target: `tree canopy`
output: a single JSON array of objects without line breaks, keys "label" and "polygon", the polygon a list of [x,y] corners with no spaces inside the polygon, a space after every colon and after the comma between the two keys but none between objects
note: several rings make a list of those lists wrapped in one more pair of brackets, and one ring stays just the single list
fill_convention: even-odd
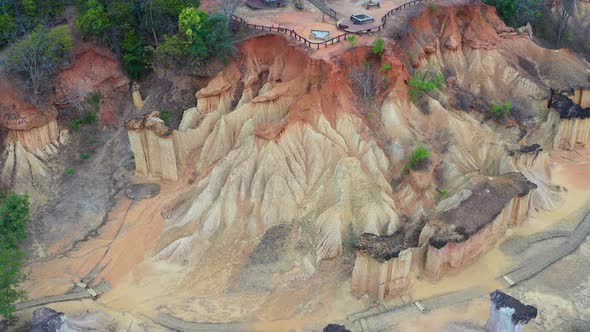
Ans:
[{"label": "tree canopy", "polygon": [[178,25],[179,15],[187,8],[198,8],[201,3],[197,0],[114,0],[110,1],[100,0],[80,0],[79,7],[80,15],[77,22],[78,28],[86,38],[92,37],[112,48],[115,52],[121,56],[123,67],[129,76],[133,78],[139,78],[148,68],[150,54],[147,51],[149,47],[156,48],[167,40],[167,36],[174,36],[178,31]]},{"label": "tree canopy", "polygon": [[6,318],[11,316],[15,309],[14,302],[25,299],[25,293],[20,287],[20,283],[24,280],[26,276],[22,270],[26,258],[25,253],[18,247],[19,243],[27,238],[27,223],[29,215],[29,205],[28,196],[11,193],[7,195],[0,192],[0,315]]}]

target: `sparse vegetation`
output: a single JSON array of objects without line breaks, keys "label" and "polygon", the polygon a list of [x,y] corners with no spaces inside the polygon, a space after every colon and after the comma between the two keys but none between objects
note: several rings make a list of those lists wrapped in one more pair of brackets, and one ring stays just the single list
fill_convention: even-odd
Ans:
[{"label": "sparse vegetation", "polygon": [[382,56],[384,52],[384,39],[380,38],[375,41],[375,44],[372,50],[373,54],[378,56]]},{"label": "sparse vegetation", "polygon": [[437,189],[437,192],[435,196],[435,200],[439,201],[442,200],[447,199],[449,196],[449,192],[447,189],[441,188],[443,189]]},{"label": "sparse vegetation", "polygon": [[410,154],[408,160],[405,166],[405,170],[407,171],[419,169],[424,164],[431,154],[431,152],[420,143]]},{"label": "sparse vegetation", "polygon": [[82,160],[86,160],[90,158],[88,157],[90,157],[88,153],[82,153],[81,152],[80,157]]},{"label": "sparse vegetation", "polygon": [[167,124],[171,117],[171,114],[167,111],[160,111],[159,118],[165,122]]},{"label": "sparse vegetation", "polygon": [[388,63],[382,65],[380,71],[384,73],[387,72],[392,69],[392,65]]},{"label": "sparse vegetation", "polygon": [[411,97],[414,102],[418,101],[426,93],[438,89],[442,89],[444,86],[444,76],[439,71],[425,70],[417,70],[410,80],[409,83],[410,88],[409,91]]},{"label": "sparse vegetation", "polygon": [[68,168],[65,173],[68,175],[72,175],[76,173],[75,172],[74,169],[70,168]]},{"label": "sparse vegetation", "polygon": [[437,9],[438,8],[436,4],[434,3],[429,3],[428,6],[429,10],[433,12],[435,12]]},{"label": "sparse vegetation", "polygon": [[96,91],[91,93],[86,97],[86,102],[93,112],[98,112],[100,108],[100,102],[102,98],[102,96],[100,92]]},{"label": "sparse vegetation", "polygon": [[357,43],[356,36],[352,35],[349,35],[347,38],[347,40],[350,44],[352,47],[356,47]]},{"label": "sparse vegetation", "polygon": [[360,95],[364,102],[370,101],[381,89],[382,87],[383,80],[368,62],[364,62],[361,66],[354,68],[349,75],[351,81],[354,89],[356,93]]},{"label": "sparse vegetation", "polygon": [[502,103],[493,103],[490,109],[490,113],[495,117],[501,117],[509,115],[511,111],[512,107],[512,103],[509,101]]},{"label": "sparse vegetation", "polygon": [[78,131],[82,125],[91,125],[96,123],[97,119],[97,113],[94,111],[86,111],[81,117],[73,119],[70,120],[69,124],[69,128],[74,132]]},{"label": "sparse vegetation", "polygon": [[21,282],[25,281],[26,275],[22,270],[24,266],[26,255],[19,247],[19,243],[27,239],[27,224],[29,216],[29,203],[28,196],[11,193],[7,194],[0,192],[0,316],[6,318],[10,318],[15,311],[14,302],[26,299],[26,294],[20,287]]}]

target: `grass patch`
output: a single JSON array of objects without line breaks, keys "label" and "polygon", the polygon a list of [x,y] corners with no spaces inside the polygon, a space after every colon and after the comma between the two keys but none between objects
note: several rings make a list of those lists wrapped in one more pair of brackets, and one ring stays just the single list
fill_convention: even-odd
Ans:
[{"label": "grass patch", "polygon": [[347,37],[348,42],[350,43],[352,47],[355,47],[357,44],[356,36],[352,35],[351,35]]}]

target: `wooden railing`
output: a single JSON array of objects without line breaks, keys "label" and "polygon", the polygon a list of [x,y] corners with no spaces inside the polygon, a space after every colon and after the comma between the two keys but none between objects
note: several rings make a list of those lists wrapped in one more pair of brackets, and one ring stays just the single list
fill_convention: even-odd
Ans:
[{"label": "wooden railing", "polygon": [[277,26],[269,26],[253,24],[249,23],[243,19],[239,17],[234,15],[230,15],[230,19],[234,22],[248,28],[262,31],[271,32],[275,32],[284,34],[299,41],[304,43],[307,47],[313,48],[320,49],[320,45],[324,45],[326,47],[329,45],[345,40],[350,33],[344,33],[330,39],[322,41],[311,41],[304,37],[299,34],[293,29]]},{"label": "wooden railing", "polygon": [[[234,15],[230,15],[231,21],[235,23],[248,28],[262,31],[282,33],[291,37],[311,48],[320,49],[320,45],[328,46],[347,39],[347,36],[354,33],[344,33],[330,39],[323,41],[311,41],[299,34],[294,29],[278,26],[268,26],[249,23],[242,18]],[[426,3],[429,0],[414,0],[403,4],[387,12],[381,19],[381,25],[356,32],[356,34],[361,34],[374,33],[382,30],[385,26],[387,22],[387,19],[403,9],[418,4]],[[338,14],[334,11],[336,17]]]},{"label": "wooden railing", "polygon": [[425,3],[429,0],[415,0],[403,4],[389,11],[382,17],[381,18],[381,24],[378,26],[355,32],[358,34],[362,34],[378,32],[382,30],[385,26],[387,22],[387,19],[403,9],[419,4]]}]

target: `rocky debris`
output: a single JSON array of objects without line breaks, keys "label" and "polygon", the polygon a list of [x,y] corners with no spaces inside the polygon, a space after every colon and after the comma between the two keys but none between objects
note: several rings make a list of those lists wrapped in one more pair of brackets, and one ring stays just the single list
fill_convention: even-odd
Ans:
[{"label": "rocky debris", "polygon": [[561,119],[571,119],[575,118],[580,119],[585,119],[590,118],[590,107],[586,108],[583,108],[579,105],[575,103],[568,97],[560,94],[554,94],[551,101],[550,106],[554,109],[559,113]]},{"label": "rocky debris", "polygon": [[125,194],[129,199],[139,200],[151,198],[159,195],[160,191],[160,185],[156,183],[142,183],[140,184],[130,184],[125,190]]},{"label": "rocky debris", "polygon": [[173,129],[167,126],[165,122],[159,118],[160,113],[156,111],[157,112],[152,112],[136,118],[131,119],[126,122],[126,128],[130,130],[140,130],[145,128],[150,129],[159,137],[166,137],[172,134]]},{"label": "rocky debris", "polygon": [[66,315],[62,312],[58,312],[52,309],[45,307],[43,307],[34,311],[32,318],[32,327],[31,332],[55,332],[62,331],[62,327],[65,325]]},{"label": "rocky debris", "polygon": [[31,332],[82,332],[89,331],[106,332],[111,331],[117,325],[110,316],[100,311],[88,312],[70,316],[66,316],[63,312],[59,312],[47,307],[43,307],[33,312],[32,323],[32,327]]},{"label": "rocky debris", "polygon": [[512,332],[521,331],[524,325],[525,325],[531,320],[537,317],[537,309],[533,306],[524,304],[511,296],[504,293],[502,291],[496,290],[490,294],[490,317],[486,325],[486,332]]},{"label": "rocky debris", "polygon": [[538,144],[534,144],[530,145],[523,145],[509,151],[509,152],[511,156],[515,154],[516,153],[520,153],[524,154],[535,153],[541,151],[543,151],[542,147]]},{"label": "rocky debris", "polygon": [[468,239],[471,235],[476,233],[494,220],[514,197],[521,197],[526,195],[537,186],[520,173],[510,173],[502,176],[484,179],[472,189],[472,194],[457,207],[443,213],[435,219],[434,224],[440,227],[429,241],[434,247],[439,249],[445,246],[447,242],[462,242]]},{"label": "rocky debris", "polygon": [[398,256],[400,252],[408,247],[403,233],[399,231],[389,236],[382,236],[366,233],[362,234],[359,241],[354,248],[360,252],[367,253],[379,262],[384,262],[389,260]]},{"label": "rocky debris", "polygon": [[323,328],[323,332],[350,332],[350,330],[346,329],[347,328],[343,325],[333,324],[328,324],[327,326]]}]

